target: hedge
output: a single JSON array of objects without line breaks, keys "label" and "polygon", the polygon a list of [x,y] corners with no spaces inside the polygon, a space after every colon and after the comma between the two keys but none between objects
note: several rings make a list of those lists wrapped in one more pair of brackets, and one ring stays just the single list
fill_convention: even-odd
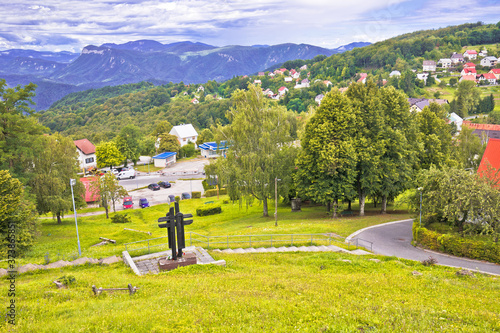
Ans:
[{"label": "hedge", "polygon": [[[208,197],[217,196],[217,189],[212,189],[205,191],[205,197]],[[227,192],[226,188],[222,188],[220,189],[219,190],[219,195],[226,195],[227,193]]]},{"label": "hedge", "polygon": [[500,244],[489,241],[480,241],[463,238],[457,235],[441,234],[422,227],[418,228],[418,222],[413,223],[413,237],[418,243],[429,249],[438,251],[461,257],[466,257],[471,259],[484,260],[496,263],[500,263]]},{"label": "hedge", "polygon": [[196,198],[201,198],[201,192],[197,191],[193,191],[192,193],[192,197],[193,199]]},{"label": "hedge", "polygon": [[223,211],[222,210],[220,204],[207,204],[209,205],[204,205],[196,209],[196,215],[199,216],[203,216],[219,214]]}]

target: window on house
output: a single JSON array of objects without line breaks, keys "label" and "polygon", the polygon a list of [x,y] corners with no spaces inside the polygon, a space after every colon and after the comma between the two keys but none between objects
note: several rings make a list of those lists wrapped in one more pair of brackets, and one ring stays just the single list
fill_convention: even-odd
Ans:
[{"label": "window on house", "polygon": [[94,162],[94,158],[92,157],[85,159],[85,163],[88,164],[89,163],[93,163]]},{"label": "window on house", "polygon": [[186,138],[184,138],[183,140],[185,143],[186,139]]}]

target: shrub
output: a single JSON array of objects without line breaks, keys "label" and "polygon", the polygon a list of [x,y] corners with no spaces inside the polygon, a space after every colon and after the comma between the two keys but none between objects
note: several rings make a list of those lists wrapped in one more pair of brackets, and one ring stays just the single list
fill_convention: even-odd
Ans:
[{"label": "shrub", "polygon": [[222,210],[220,204],[209,204],[207,205],[203,205],[196,209],[196,215],[199,216],[203,216],[219,214],[223,211]]},{"label": "shrub", "polygon": [[63,284],[63,285],[68,286],[74,283],[76,280],[74,276],[70,275],[66,276],[66,275],[57,279],[57,281],[58,281]]},{"label": "shrub", "polygon": [[225,199],[223,200],[223,204],[229,204],[229,200]]},{"label": "shrub", "polygon": [[114,214],[111,218],[111,222],[114,223],[130,223],[131,221],[131,217],[127,214]]},{"label": "shrub", "polygon": [[414,239],[420,244],[427,248],[457,256],[466,257],[472,259],[484,260],[496,263],[500,263],[500,244],[489,241],[480,241],[468,239],[456,235],[442,234],[423,228],[418,228],[418,221],[413,226],[413,231]]},{"label": "shrub", "polygon": [[[205,191],[205,197],[217,196],[217,189],[212,189],[210,190]],[[226,195],[227,193],[227,192],[226,188],[222,188],[220,189],[219,190],[219,195]]]},{"label": "shrub", "polygon": [[205,192],[206,191],[211,189],[215,189],[216,187],[216,185],[210,185],[207,181],[206,179],[202,181],[202,185]]},{"label": "shrub", "polygon": [[180,201],[180,196],[175,196],[175,202],[179,203]]},{"label": "shrub", "polygon": [[201,198],[201,192],[197,191],[193,191],[192,193],[192,197],[193,199],[196,198]]}]

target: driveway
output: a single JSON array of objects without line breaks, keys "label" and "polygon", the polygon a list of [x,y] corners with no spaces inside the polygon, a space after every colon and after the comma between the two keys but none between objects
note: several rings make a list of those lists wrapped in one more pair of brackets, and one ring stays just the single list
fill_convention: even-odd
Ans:
[{"label": "driveway", "polygon": [[369,245],[367,241],[373,243],[372,248],[373,253],[413,260],[421,261],[432,257],[437,260],[437,264],[447,266],[465,268],[472,270],[478,270],[482,272],[498,275],[500,275],[500,265],[495,264],[482,261],[467,259],[439,253],[414,247],[411,243],[412,239],[412,226],[413,220],[405,220],[403,221],[391,222],[363,229],[349,236],[347,239],[356,240],[357,238],[360,246]]}]

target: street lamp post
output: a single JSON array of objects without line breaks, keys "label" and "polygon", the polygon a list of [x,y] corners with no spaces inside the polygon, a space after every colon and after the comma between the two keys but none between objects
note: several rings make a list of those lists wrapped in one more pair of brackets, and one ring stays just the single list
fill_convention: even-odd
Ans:
[{"label": "street lamp post", "polygon": [[422,210],[422,195],[423,187],[419,187],[418,189],[420,193],[420,212],[419,225],[419,229],[421,226]]},{"label": "street lamp post", "polygon": [[76,185],[76,180],[74,179],[70,179],[70,183],[72,196],[73,206],[75,221],[77,237],[78,247],[79,256],[81,257],[81,250],[79,237],[77,221],[77,215],[75,205],[74,194],[73,190],[73,186]]},{"label": "street lamp post", "polygon": [[275,226],[278,226],[277,217],[277,205],[278,201],[277,188],[277,182],[281,180],[276,177],[275,178]]}]

